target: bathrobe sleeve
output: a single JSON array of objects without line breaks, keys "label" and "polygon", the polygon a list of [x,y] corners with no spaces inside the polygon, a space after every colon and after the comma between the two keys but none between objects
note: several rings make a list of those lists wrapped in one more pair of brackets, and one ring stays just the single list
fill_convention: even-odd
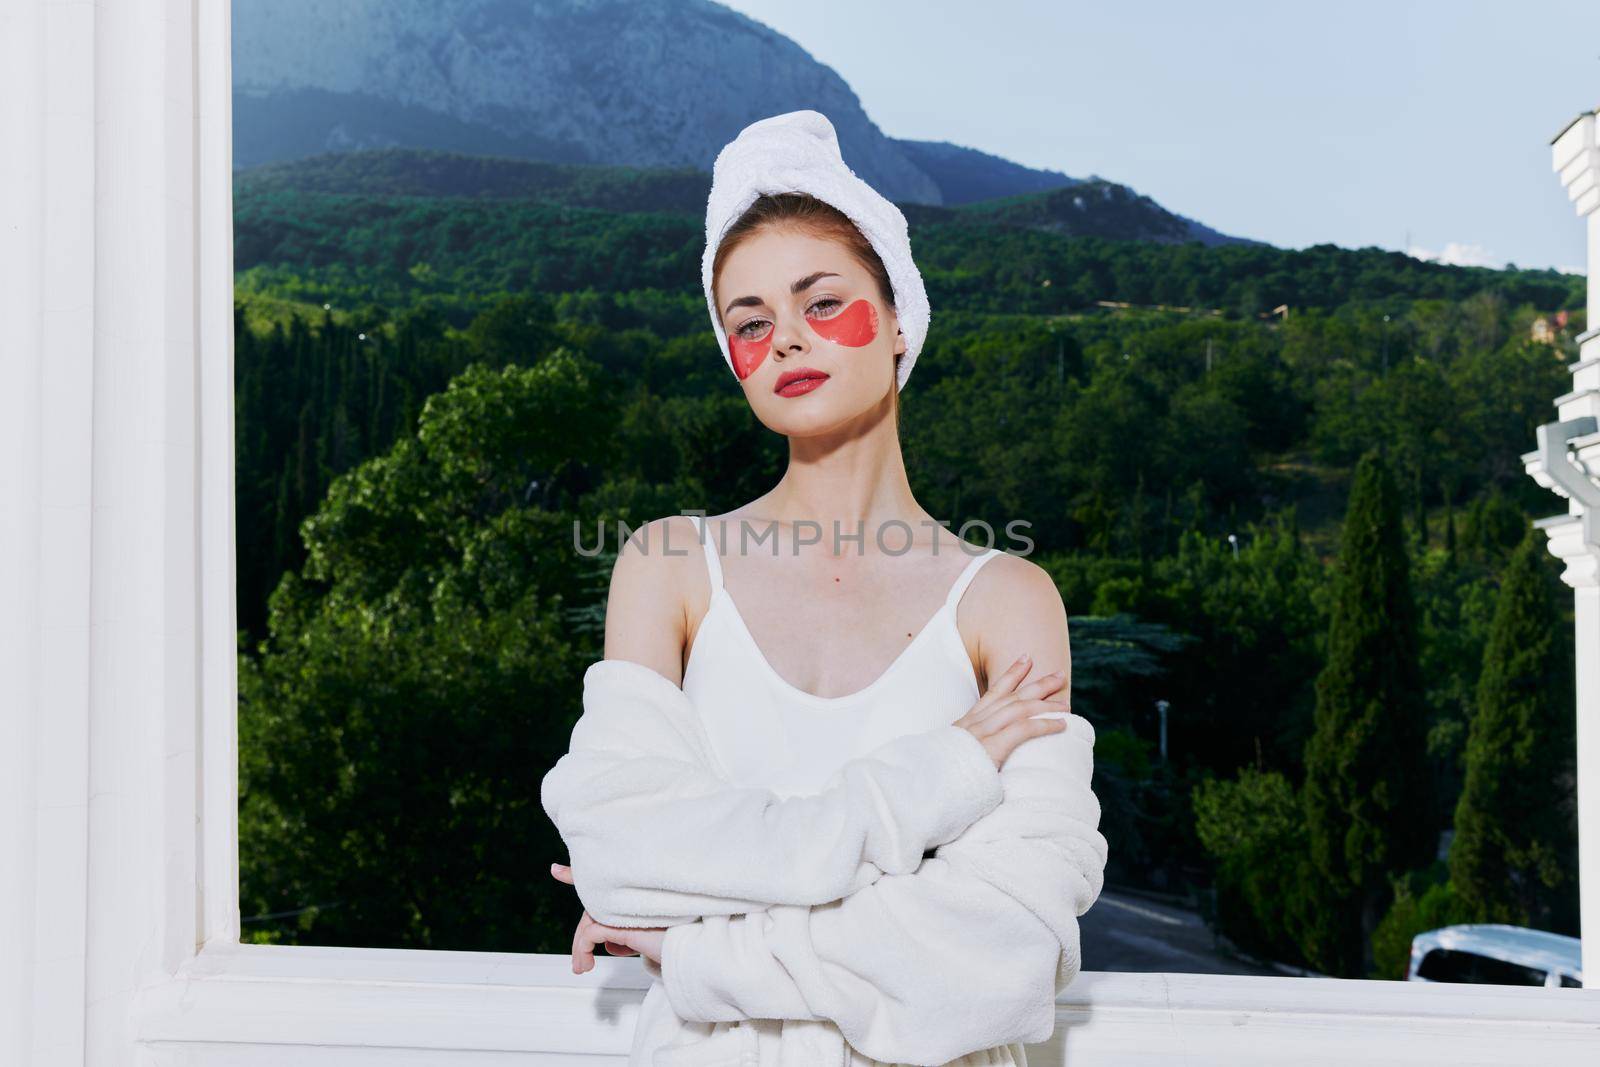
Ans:
[{"label": "bathrobe sleeve", "polygon": [[891,873],[839,900],[818,906],[780,905],[742,915],[712,917],[666,930],[660,964],[645,960],[645,970],[660,979],[674,1012],[686,1021],[710,1022],[746,1019],[830,1019],[858,1051],[879,1061],[936,1064],[1009,1042],[1033,1043],[1048,1039],[1054,1031],[1056,997],[1078,973],[1081,963],[1077,918],[1089,909],[1101,891],[1108,844],[1097,828],[1101,806],[1090,787],[1094,731],[1087,719],[1065,713],[1069,729],[1023,741],[1002,767],[1003,803],[933,853],[915,872]]},{"label": "bathrobe sleeve", "polygon": [[566,844],[577,894],[592,917],[606,925],[662,927],[692,922],[697,918],[751,912],[772,904],[811,905],[838,899],[888,873],[914,871],[928,850],[949,841],[1001,803],[1001,776],[980,740],[953,724],[899,737],[842,766],[821,793],[783,798],[764,788],[734,786],[716,759],[686,693],[652,668],[625,660],[600,660],[585,672],[582,714],[572,731],[570,748],[541,780],[541,803]]}]

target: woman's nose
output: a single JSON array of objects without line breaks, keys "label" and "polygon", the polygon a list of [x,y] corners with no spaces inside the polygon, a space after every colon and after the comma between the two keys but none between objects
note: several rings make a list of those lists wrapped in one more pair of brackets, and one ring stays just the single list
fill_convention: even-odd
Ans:
[{"label": "woman's nose", "polygon": [[807,343],[804,334],[805,328],[803,324],[787,320],[774,326],[773,352],[780,357],[788,354],[792,351],[802,351]]}]

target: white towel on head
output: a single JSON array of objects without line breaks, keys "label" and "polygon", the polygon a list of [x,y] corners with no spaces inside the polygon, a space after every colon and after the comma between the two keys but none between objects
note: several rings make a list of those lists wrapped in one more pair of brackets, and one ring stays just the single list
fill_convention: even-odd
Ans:
[{"label": "white towel on head", "polygon": [[899,209],[853,172],[843,160],[831,120],[815,110],[797,110],[753,122],[719,152],[714,164],[712,186],[708,199],[702,273],[708,309],[722,353],[731,371],[735,368],[712,291],[712,263],[727,230],[762,193],[804,192],[830,204],[848,216],[866,237],[886,267],[894,292],[895,312],[907,344],[897,372],[897,389],[903,388],[926,338],[931,312],[921,276],[912,258],[907,221]]}]

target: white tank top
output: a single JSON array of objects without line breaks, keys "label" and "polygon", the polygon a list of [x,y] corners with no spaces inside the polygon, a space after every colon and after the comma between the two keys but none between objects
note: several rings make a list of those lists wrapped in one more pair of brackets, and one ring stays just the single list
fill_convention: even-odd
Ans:
[{"label": "white tank top", "polygon": [[882,674],[862,689],[836,697],[822,697],[797,688],[780,677],[755,640],[723,582],[719,548],[701,516],[694,516],[704,549],[711,589],[710,600],[690,650],[682,687],[702,719],[714,751],[730,780],[739,785],[761,785],[783,796],[819,792],[838,766],[896,737],[949,724],[968,711],[980,696],[971,661],[957,626],[957,605],[980,568],[1001,550],[992,548],[975,555],[953,583],[943,604]]},{"label": "white tank top", "polygon": [[[837,697],[821,697],[795,687],[779,676],[759,647],[723,584],[719,549],[702,516],[693,516],[705,554],[712,594],[685,665],[683,687],[705,725],[705,732],[723,774],[736,785],[761,785],[784,797],[819,792],[838,766],[898,736],[951,724],[971,708],[980,695],[972,664],[956,623],[957,605],[980,568],[1002,550],[993,547],[974,556],[952,585],[942,605],[884,672],[862,689]],[[630,1067],[652,1067],[655,1049],[680,1041],[691,1031],[703,1038],[732,1026],[756,1029],[759,1067],[777,1065],[781,1020],[687,1023],[674,1015],[658,978],[642,1002],[629,1060]],[[962,1056],[944,1067],[1028,1067],[1024,1046],[1015,1043]],[[886,1067],[835,1038],[840,1055],[814,1067]],[[784,1059],[807,1057],[805,1052],[792,1050]]]}]

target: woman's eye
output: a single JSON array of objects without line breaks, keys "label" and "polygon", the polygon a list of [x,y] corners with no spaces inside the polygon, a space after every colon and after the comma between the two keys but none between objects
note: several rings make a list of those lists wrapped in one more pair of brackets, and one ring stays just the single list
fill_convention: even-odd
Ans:
[{"label": "woman's eye", "polygon": [[[759,336],[767,325],[767,320],[756,318],[746,321],[733,331],[736,336],[747,340]],[[825,318],[831,315],[832,311],[842,303],[838,300],[830,297],[824,297],[813,302],[807,309],[807,314],[816,315],[820,310]]]}]

